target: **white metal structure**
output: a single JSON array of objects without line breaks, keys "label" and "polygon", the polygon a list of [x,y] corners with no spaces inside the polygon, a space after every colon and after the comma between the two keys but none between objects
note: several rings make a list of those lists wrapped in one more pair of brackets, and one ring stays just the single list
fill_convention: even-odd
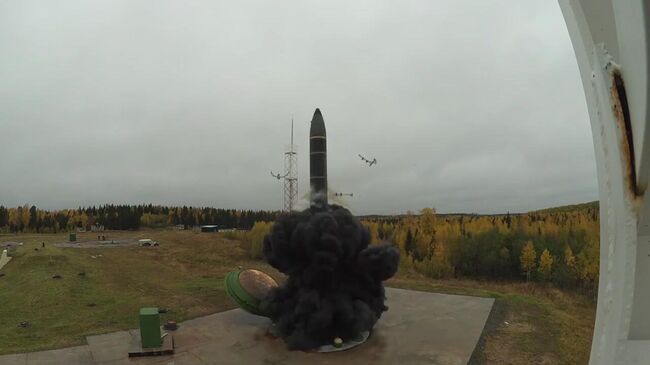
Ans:
[{"label": "white metal structure", "polygon": [[296,173],[297,167],[297,152],[296,152],[293,140],[293,119],[292,117],[291,132],[291,143],[286,153],[285,151],[285,164],[284,187],[284,211],[290,212],[294,209],[298,186],[297,185],[297,177]]},{"label": "white metal structure", "polygon": [[596,158],[599,189],[601,242],[600,247],[600,276],[597,315],[590,359],[590,365],[637,364],[650,364],[650,198],[645,194],[650,177],[649,79],[650,0],[559,0],[577,58],[587,102],[591,123]]}]

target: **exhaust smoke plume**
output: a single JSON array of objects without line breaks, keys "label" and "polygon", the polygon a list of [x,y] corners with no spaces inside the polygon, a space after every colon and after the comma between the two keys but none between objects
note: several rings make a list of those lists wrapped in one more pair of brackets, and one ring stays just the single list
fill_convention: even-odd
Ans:
[{"label": "exhaust smoke plume", "polygon": [[262,309],[274,322],[278,333],[282,336],[290,349],[310,349],[332,343],[335,337],[347,341],[359,338],[363,332],[371,330],[383,312],[388,309],[384,304],[385,295],[382,281],[391,277],[396,273],[399,261],[399,251],[390,244],[370,246],[370,233],[348,210],[340,206],[328,204],[327,189],[327,143],[325,123],[320,110],[316,108],[310,125],[310,208],[301,212],[292,212],[278,218],[271,231],[264,239],[263,253],[268,263],[289,277],[284,284],[272,290],[262,303]]},{"label": "exhaust smoke plume", "polygon": [[399,260],[399,250],[390,244],[370,245],[370,235],[367,229],[345,208],[333,204],[323,209],[310,209],[300,212],[293,212],[278,218],[270,234],[265,237],[263,251],[266,260],[274,267],[289,276],[285,283],[272,291],[263,303],[263,309],[275,324],[278,331],[290,349],[311,349],[330,343],[338,336],[345,341],[358,338],[362,332],[371,330],[383,312],[388,309],[384,304],[385,298],[383,281],[393,276],[397,271]]}]

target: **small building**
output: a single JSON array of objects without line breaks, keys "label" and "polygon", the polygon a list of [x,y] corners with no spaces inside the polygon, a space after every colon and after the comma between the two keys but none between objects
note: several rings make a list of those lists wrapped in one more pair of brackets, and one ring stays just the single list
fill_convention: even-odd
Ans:
[{"label": "small building", "polygon": [[201,228],[201,232],[218,232],[218,226],[216,225],[203,225],[199,228]]},{"label": "small building", "polygon": [[173,227],[174,230],[185,230],[185,225],[181,224],[178,224]]}]

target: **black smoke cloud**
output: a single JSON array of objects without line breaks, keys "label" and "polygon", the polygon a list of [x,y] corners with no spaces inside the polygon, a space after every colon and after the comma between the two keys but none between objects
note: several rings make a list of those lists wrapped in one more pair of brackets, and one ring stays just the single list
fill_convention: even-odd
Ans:
[{"label": "black smoke cloud", "polygon": [[330,205],[326,211],[314,212],[308,210],[288,214],[278,218],[270,234],[265,237],[263,253],[268,263],[289,277],[285,283],[272,291],[263,303],[263,309],[275,324],[278,331],[290,349],[311,349],[326,344],[331,344],[334,338],[339,337],[345,341],[356,338],[364,331],[370,331],[387,308],[384,303],[385,299],[383,281],[388,279],[396,273],[399,261],[399,250],[390,244],[370,245],[370,233],[348,210],[340,206]]}]

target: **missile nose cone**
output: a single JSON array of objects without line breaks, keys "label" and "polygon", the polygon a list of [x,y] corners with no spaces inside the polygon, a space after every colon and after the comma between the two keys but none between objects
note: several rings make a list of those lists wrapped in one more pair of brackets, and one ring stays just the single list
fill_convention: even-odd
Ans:
[{"label": "missile nose cone", "polygon": [[311,123],[310,128],[310,136],[326,136],[326,131],[324,121],[321,113],[319,109],[317,108],[314,113]]},{"label": "missile nose cone", "polygon": [[327,185],[327,158],[326,135],[325,124],[320,110],[316,109],[313,116],[310,127],[310,179],[311,191],[310,204],[312,209],[319,211],[328,209]]}]

